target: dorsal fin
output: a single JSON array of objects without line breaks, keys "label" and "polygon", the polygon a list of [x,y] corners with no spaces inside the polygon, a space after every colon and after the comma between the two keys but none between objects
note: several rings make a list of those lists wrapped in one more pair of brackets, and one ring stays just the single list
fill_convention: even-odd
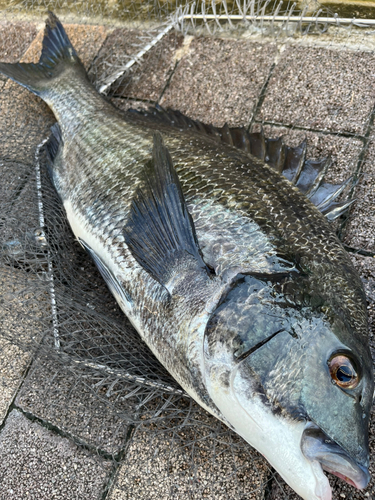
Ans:
[{"label": "dorsal fin", "polygon": [[177,174],[173,166],[172,160],[160,133],[156,132],[154,136],[152,160],[147,163],[144,170],[144,181],[142,186],[138,188],[133,199],[127,224],[124,230],[125,241],[130,251],[139,264],[157,281],[166,288],[176,265],[187,265],[202,269],[210,275],[210,272],[203,261],[197,239],[193,221],[188,211]]},{"label": "dorsal fin", "polygon": [[[128,110],[162,124],[166,124],[182,130],[192,130],[197,133],[207,135],[214,139],[244,151],[263,161],[285,176],[288,180],[294,184],[326,215],[330,221],[338,217],[352,204],[353,200],[346,200],[340,203],[340,210],[335,206],[333,211],[328,211],[328,207],[334,202],[348,184],[351,179],[338,186],[323,182],[331,162],[329,158],[318,160],[306,160],[306,140],[296,147],[285,146],[281,137],[276,139],[266,138],[262,130],[258,132],[249,132],[243,127],[230,128],[226,123],[223,127],[215,127],[190,118],[177,111],[165,109],[158,105],[145,111],[146,110]],[[327,197],[323,199],[323,192],[327,192]],[[323,185],[325,189],[320,189]]]}]

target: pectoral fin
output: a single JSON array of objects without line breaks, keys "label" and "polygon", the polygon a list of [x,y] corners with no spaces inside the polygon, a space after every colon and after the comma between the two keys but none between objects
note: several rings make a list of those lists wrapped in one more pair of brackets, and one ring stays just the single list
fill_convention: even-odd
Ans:
[{"label": "pectoral fin", "polygon": [[189,213],[171,157],[163,141],[161,134],[157,132],[154,136],[152,160],[147,163],[144,170],[144,179],[142,184],[136,191],[131,207],[129,218],[124,231],[125,242],[134,258],[153,278],[168,289],[168,284],[172,279],[177,266],[180,270],[190,268],[200,269],[210,274],[209,270],[203,260],[197,239],[193,221]]}]

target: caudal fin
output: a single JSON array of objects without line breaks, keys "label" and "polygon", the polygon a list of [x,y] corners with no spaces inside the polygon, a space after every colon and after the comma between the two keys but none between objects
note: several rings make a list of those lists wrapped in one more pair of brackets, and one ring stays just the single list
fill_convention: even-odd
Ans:
[{"label": "caudal fin", "polygon": [[18,63],[14,64],[0,63],[0,72],[36,94],[42,96],[44,91],[48,90],[50,84],[50,80],[58,76],[69,66],[75,65],[84,71],[82,64],[65,31],[62,25],[58,19],[52,12],[48,12],[44,34],[42,53],[38,63]]}]

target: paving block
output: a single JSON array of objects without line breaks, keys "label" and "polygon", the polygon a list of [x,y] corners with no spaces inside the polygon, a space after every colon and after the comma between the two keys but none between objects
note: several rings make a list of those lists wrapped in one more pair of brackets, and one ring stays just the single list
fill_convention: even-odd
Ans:
[{"label": "paving block", "polygon": [[48,307],[47,297],[40,286],[38,278],[20,269],[4,266],[0,267],[0,297],[2,303],[0,313],[0,425],[8,409],[25,374],[26,369],[31,360],[31,352],[30,347],[35,347],[38,338],[43,330],[44,325],[43,321]]},{"label": "paving block", "polygon": [[262,121],[310,128],[335,132],[347,132],[355,134],[365,134],[374,104],[375,92],[373,81],[373,75],[375,71],[375,61],[372,53],[329,49],[322,47],[318,48],[297,46],[289,46],[282,54],[270,80],[264,101],[257,118]]},{"label": "paving block", "polygon": [[[37,34],[37,29],[35,23],[23,22],[18,22],[0,21],[0,61],[2,62],[13,63],[18,61],[27,49]],[[7,79],[4,75],[0,74],[0,88]]]},{"label": "paving block", "polygon": [[1,425],[14,398],[17,390],[22,380],[25,371],[30,361],[30,356],[15,345],[1,337],[0,333],[0,425]]},{"label": "paving block", "polygon": [[231,40],[200,37],[193,39],[187,53],[182,58],[160,103],[162,106],[177,109],[194,119],[198,119],[205,123],[221,126],[227,122],[231,126],[248,125],[253,114],[259,98],[261,90],[267,79],[277,51],[273,44],[264,44],[241,40]]},{"label": "paving block", "polygon": [[1,178],[0,187],[0,197],[3,207],[9,207],[9,211],[11,208],[12,202],[21,194],[30,177],[35,171],[34,167],[23,163],[8,161],[5,159],[0,159],[0,174]]},{"label": "paving block", "polygon": [[[89,373],[84,376],[80,377],[78,373],[63,366],[63,361],[37,359],[33,364],[19,392],[16,403],[19,407],[68,433],[86,444],[111,454],[115,454],[122,450],[125,445],[128,429],[126,415],[132,404],[131,398],[122,402],[118,401],[115,406],[111,402],[111,398],[106,396],[109,384],[100,385],[100,382],[105,382],[105,377],[95,377]],[[126,384],[122,383],[121,389],[125,394]],[[98,384],[99,388],[94,384]]]},{"label": "paving block", "polygon": [[[0,246],[4,244],[8,245],[17,241],[23,246],[25,252],[28,245],[28,234],[31,243],[32,233],[40,227],[35,170],[34,165],[25,165],[21,163],[15,162],[0,161],[0,175],[6,179],[7,183],[4,187],[5,194],[0,216]],[[11,246],[7,248],[11,251]]]},{"label": "paving block", "polygon": [[368,147],[362,172],[358,179],[358,183],[355,194],[356,201],[351,210],[349,220],[345,232],[345,243],[353,247],[360,249],[364,249],[375,252],[375,170],[374,166],[375,162],[375,137],[373,137]]},{"label": "paving block", "polygon": [[[242,498],[249,500],[263,500],[270,469],[265,459],[225,426],[203,410],[195,408],[191,419],[195,424],[180,428],[178,419],[163,424],[159,422],[139,429],[132,438],[123,463],[120,468],[112,491],[109,496],[109,500],[168,500],[203,499],[228,500]],[[184,421],[180,416],[180,425]]]},{"label": "paving block", "polygon": [[97,456],[78,447],[67,439],[53,433],[35,422],[31,422],[21,413],[14,410],[8,417],[0,435],[0,500],[22,499],[41,500],[98,500],[102,498],[103,490],[110,468],[110,463],[104,461]]},{"label": "paving block", "polygon": [[33,163],[36,146],[49,134],[49,129],[55,120],[52,113],[44,102],[39,98],[17,84],[13,82],[8,81],[4,86],[0,94],[0,135],[2,139],[0,155],[20,162]]},{"label": "paving block", "polygon": [[[298,145],[305,139],[307,140],[307,158],[314,159],[319,159],[327,157],[331,157],[332,163],[326,177],[327,182],[339,183],[344,181],[353,174],[357,166],[359,156],[363,148],[363,142],[359,139],[352,137],[344,137],[333,134],[318,133],[301,130],[275,126],[265,125],[263,128],[266,137],[272,137],[276,138],[282,136],[286,145],[294,147]],[[254,130],[258,129],[260,125],[255,125]]]},{"label": "paving block", "polygon": [[[135,64],[126,74],[118,79],[110,88],[110,93],[117,96],[151,100],[157,101],[161,95],[176,64],[176,52],[181,46],[184,39],[182,35],[173,32],[166,35],[144,55],[140,63]],[[96,81],[102,82],[117,70],[127,64],[128,61],[145,47],[158,33],[157,31],[145,32],[137,30],[117,29],[108,36],[93,65],[90,76]]]}]

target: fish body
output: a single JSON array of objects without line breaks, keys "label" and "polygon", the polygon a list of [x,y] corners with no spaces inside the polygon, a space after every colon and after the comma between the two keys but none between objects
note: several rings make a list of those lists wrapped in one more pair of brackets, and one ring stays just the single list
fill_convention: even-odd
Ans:
[{"label": "fish body", "polygon": [[[73,232],[94,260],[121,308],[161,363],[199,404],[216,416],[260,451],[304,500],[330,500],[331,491],[322,467],[360,488],[368,483],[368,423],[373,391],[372,361],[367,342],[367,306],[360,279],[326,218],[314,205],[311,186],[302,184],[305,164],[300,161],[297,186],[259,158],[187,126],[184,130],[141,114],[120,112],[98,94],[90,82],[58,19],[49,13],[40,64],[0,64],[1,71],[45,99],[57,118],[47,149],[52,180],[63,203]],[[329,211],[331,206],[325,198],[319,203]]]}]

